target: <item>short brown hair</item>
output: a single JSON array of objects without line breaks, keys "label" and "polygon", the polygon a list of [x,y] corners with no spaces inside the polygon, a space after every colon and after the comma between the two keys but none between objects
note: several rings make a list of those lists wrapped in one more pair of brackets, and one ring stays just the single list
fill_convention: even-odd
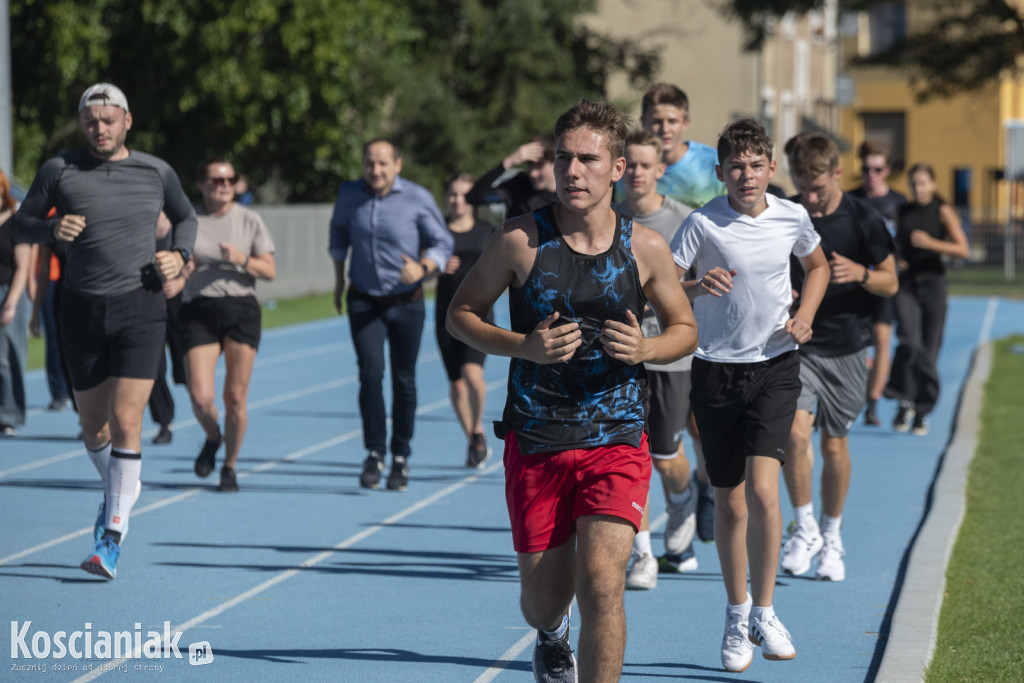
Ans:
[{"label": "short brown hair", "polygon": [[839,166],[839,148],[833,139],[823,133],[812,131],[805,131],[793,137],[786,143],[785,147],[790,173],[796,177],[805,178],[815,178],[825,173],[833,173]]},{"label": "short brown hair", "polygon": [[364,160],[370,147],[379,143],[386,143],[393,149],[393,157],[396,161],[402,158],[402,154],[400,148],[392,139],[385,137],[377,137],[367,141],[363,146],[362,153],[362,157]]},{"label": "short brown hair", "polygon": [[555,150],[555,140],[553,135],[549,133],[537,135],[532,138],[531,142],[542,144],[543,150],[543,155],[539,163],[550,162],[554,162]]},{"label": "short brown hair", "polygon": [[717,150],[719,165],[724,165],[725,160],[731,156],[744,153],[763,154],[771,161],[773,154],[773,142],[764,125],[755,119],[751,118],[745,118],[729,123],[719,136]]},{"label": "short brown hair", "polygon": [[685,92],[676,86],[665,82],[653,84],[645,93],[642,100],[642,117],[646,116],[650,108],[659,105],[670,105],[680,108],[683,112],[685,118],[688,118],[689,107],[688,98]]},{"label": "short brown hair", "polygon": [[858,156],[861,161],[865,160],[867,156],[880,155],[884,157],[886,164],[891,166],[892,161],[891,154],[892,149],[890,145],[870,140],[865,140],[858,148]]},{"label": "short brown hair", "polygon": [[586,128],[603,135],[613,160],[622,157],[624,153],[624,141],[630,126],[630,117],[612,105],[581,98],[575,106],[561,115],[555,124],[554,135],[556,142],[566,132]]},{"label": "short brown hair", "polygon": [[624,143],[625,148],[631,145],[645,146],[652,147],[660,159],[663,149],[662,141],[656,136],[652,135],[641,129],[635,129],[626,136]]}]

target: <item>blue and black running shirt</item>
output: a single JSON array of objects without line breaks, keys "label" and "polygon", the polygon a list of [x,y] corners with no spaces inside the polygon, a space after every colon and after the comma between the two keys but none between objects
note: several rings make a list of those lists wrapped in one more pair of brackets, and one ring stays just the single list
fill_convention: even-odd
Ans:
[{"label": "blue and black running shirt", "polygon": [[606,354],[599,338],[606,320],[625,322],[628,309],[640,320],[646,303],[631,246],[633,221],[616,212],[616,233],[611,248],[597,256],[575,253],[563,239],[556,224],[552,205],[533,212],[538,234],[538,247],[535,263],[523,286],[510,288],[511,330],[527,334],[556,310],[559,314],[558,324],[579,322],[583,343],[568,362],[542,365],[515,357],[510,364],[507,400],[499,436],[509,429],[516,431],[521,453],[527,454],[593,447],[621,443],[639,447],[645,420],[646,374],[642,363],[631,366]]}]

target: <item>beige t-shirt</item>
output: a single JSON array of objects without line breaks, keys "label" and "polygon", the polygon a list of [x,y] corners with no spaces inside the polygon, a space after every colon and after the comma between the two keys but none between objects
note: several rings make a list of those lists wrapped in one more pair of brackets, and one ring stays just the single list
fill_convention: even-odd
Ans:
[{"label": "beige t-shirt", "polygon": [[256,212],[236,203],[221,217],[210,216],[200,204],[195,206],[199,227],[192,258],[195,269],[186,282],[183,294],[184,303],[196,298],[242,297],[254,295],[256,278],[247,272],[239,272],[235,264],[230,263],[223,258],[219,243],[229,243],[249,256],[258,256],[275,251],[275,245],[263,220]]}]

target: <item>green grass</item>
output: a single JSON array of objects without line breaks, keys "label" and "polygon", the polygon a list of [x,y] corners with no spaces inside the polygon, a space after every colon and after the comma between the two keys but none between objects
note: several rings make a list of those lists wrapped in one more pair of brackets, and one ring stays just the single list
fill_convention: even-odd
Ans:
[{"label": "green grass", "polygon": [[952,268],[945,271],[950,295],[971,296],[1003,296],[1017,299],[1024,297],[1024,266],[1018,265],[1013,279],[1007,281],[1001,267],[986,267]]},{"label": "green grass", "polygon": [[991,375],[985,387],[979,444],[970,468],[967,490],[967,510],[946,575],[946,591],[942,607],[935,656],[926,674],[927,683],[962,681],[1019,681],[1024,671],[1023,623],[1024,603],[1020,569],[1024,564],[1024,525],[1019,516],[1021,492],[1024,488],[1024,420],[1020,420],[1024,397],[1024,335],[996,342]]}]

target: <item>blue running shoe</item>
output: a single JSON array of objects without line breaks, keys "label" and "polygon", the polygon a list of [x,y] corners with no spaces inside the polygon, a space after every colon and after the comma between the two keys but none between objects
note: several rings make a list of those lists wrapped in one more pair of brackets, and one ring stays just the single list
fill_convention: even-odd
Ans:
[{"label": "blue running shoe", "polygon": [[115,579],[117,570],[116,565],[120,552],[119,545],[109,538],[102,538],[96,545],[92,554],[81,563],[81,568],[87,572],[101,576],[108,579]]}]

